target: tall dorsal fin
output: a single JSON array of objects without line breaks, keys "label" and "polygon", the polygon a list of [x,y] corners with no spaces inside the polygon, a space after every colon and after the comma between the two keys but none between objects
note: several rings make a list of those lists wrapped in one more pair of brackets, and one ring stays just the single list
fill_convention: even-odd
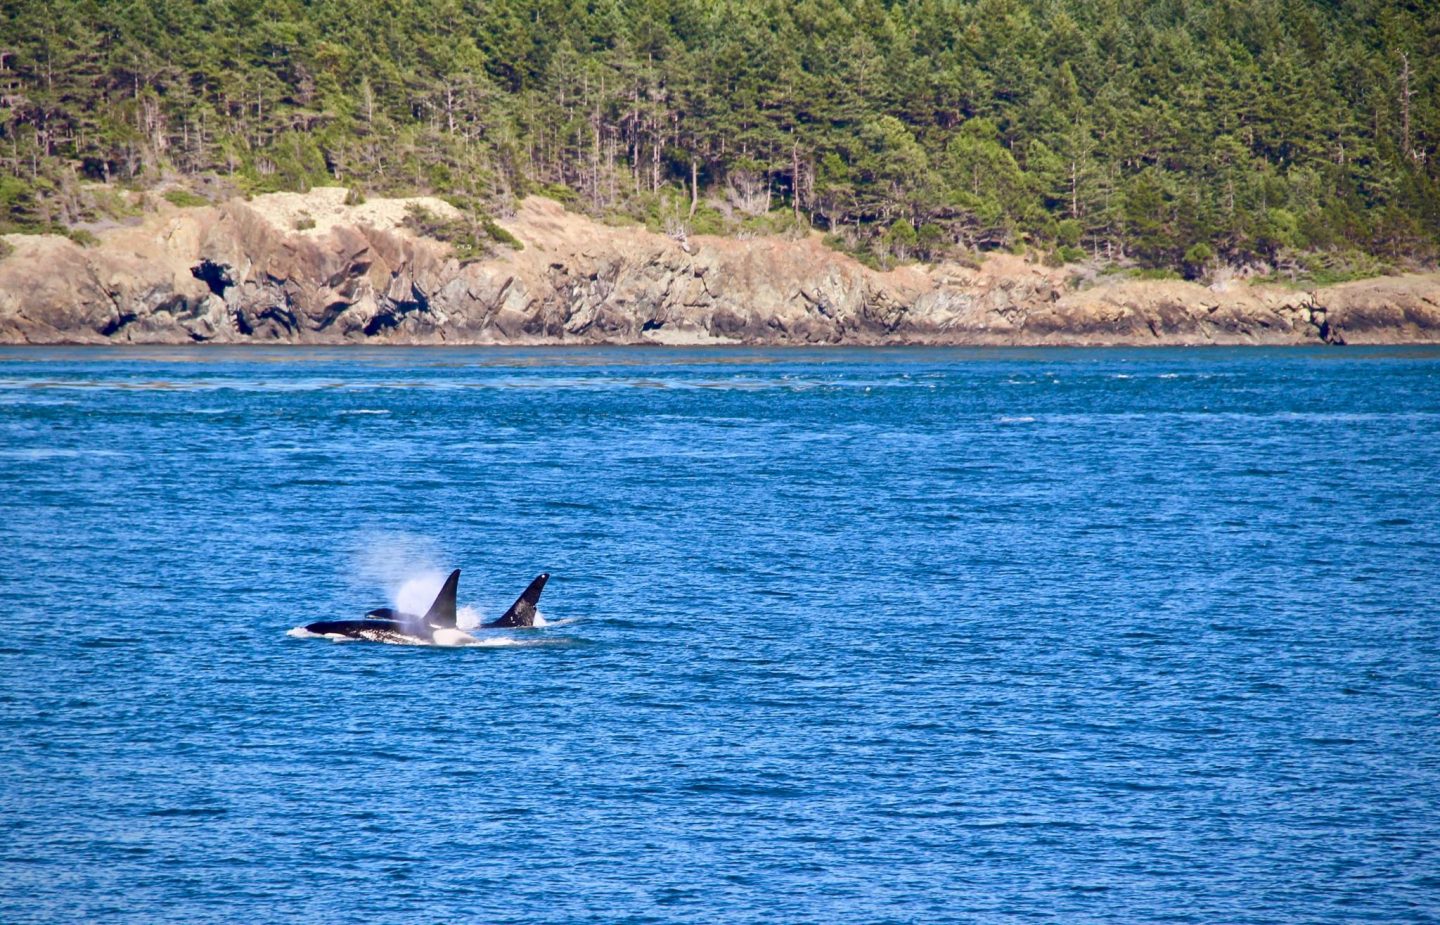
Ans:
[{"label": "tall dorsal fin", "polygon": [[456,602],[460,570],[456,569],[449,576],[424,618],[425,623],[436,628],[455,628],[457,624],[457,606]]},{"label": "tall dorsal fin", "polygon": [[521,595],[501,617],[485,625],[489,627],[528,627],[534,625],[537,604],[545,584],[549,577],[549,573],[542,573],[534,579]]}]

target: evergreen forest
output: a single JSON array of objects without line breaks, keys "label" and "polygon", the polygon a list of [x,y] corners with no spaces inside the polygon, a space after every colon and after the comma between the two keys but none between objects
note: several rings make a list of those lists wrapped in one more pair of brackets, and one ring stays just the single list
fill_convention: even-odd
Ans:
[{"label": "evergreen forest", "polygon": [[106,218],[106,190],[169,189],[186,199],[222,189],[243,194],[343,184],[361,195],[428,192],[500,213],[534,192],[611,221],[641,221],[674,234],[824,231],[833,245],[881,263],[1003,249],[1199,276],[1220,265],[1336,274],[1433,262],[1440,239],[1440,3],[1433,0],[10,0],[0,0],[0,230],[69,230]]}]

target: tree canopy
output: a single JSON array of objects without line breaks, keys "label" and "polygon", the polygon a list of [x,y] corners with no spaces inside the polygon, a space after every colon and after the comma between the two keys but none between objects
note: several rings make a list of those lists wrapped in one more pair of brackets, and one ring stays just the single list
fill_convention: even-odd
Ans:
[{"label": "tree canopy", "polygon": [[591,212],[654,215],[662,202],[680,202],[679,221],[698,222],[694,201],[708,199],[742,215],[786,214],[870,248],[1038,247],[1067,255],[1132,259],[1154,267],[1193,268],[1196,260],[1241,263],[1354,251],[1394,260],[1431,258],[1440,228],[1440,5],[1419,0],[446,0],[0,0],[0,223],[12,230],[75,221],[72,191],[80,181],[144,186],[166,179],[219,175],[252,192],[338,183],[374,191],[428,191],[496,202],[540,190]]}]

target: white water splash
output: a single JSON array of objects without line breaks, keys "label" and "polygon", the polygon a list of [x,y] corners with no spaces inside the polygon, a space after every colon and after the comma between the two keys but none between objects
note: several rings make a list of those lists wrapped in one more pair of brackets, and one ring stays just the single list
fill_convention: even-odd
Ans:
[{"label": "white water splash", "polygon": [[581,621],[581,617],[571,617],[552,621],[546,621],[542,622],[537,618],[536,626],[544,626],[554,628],[566,627],[577,623]]},{"label": "white water splash", "polygon": [[498,637],[472,638],[473,641],[465,644],[470,647],[521,647],[535,645],[535,641],[519,639],[512,637]]},{"label": "white water splash", "polygon": [[459,629],[442,628],[434,631],[431,643],[439,647],[454,647],[472,645],[479,641],[467,633]]},{"label": "white water splash", "polygon": [[400,612],[420,614],[426,613],[441,588],[448,573],[438,565],[442,560],[438,546],[428,538],[410,533],[373,531],[361,535],[352,556],[352,582],[359,587],[372,589],[377,586],[383,588],[392,607]]},{"label": "white water splash", "polygon": [[422,615],[426,614],[438,595],[448,574],[437,570],[427,570],[405,580],[390,593],[392,603],[395,609],[403,613]]},{"label": "white water splash", "polygon": [[408,637],[382,638],[367,640],[335,633],[313,633],[301,625],[288,630],[286,636],[302,639],[327,639],[337,644],[370,641],[388,645],[447,648],[482,648],[523,647],[548,644],[553,640],[517,638],[512,636],[490,636],[477,638],[461,630],[440,630],[432,641]]}]

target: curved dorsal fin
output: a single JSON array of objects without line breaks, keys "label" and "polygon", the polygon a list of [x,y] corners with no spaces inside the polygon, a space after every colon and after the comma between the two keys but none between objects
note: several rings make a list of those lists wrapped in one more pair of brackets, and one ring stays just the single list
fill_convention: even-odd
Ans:
[{"label": "curved dorsal fin", "polygon": [[455,628],[457,624],[457,607],[456,602],[460,570],[456,569],[449,576],[424,618],[425,623],[436,628]]},{"label": "curved dorsal fin", "polygon": [[543,573],[535,578],[515,602],[500,618],[484,625],[488,627],[528,627],[534,625],[537,604],[545,584],[549,577],[549,573]]}]

